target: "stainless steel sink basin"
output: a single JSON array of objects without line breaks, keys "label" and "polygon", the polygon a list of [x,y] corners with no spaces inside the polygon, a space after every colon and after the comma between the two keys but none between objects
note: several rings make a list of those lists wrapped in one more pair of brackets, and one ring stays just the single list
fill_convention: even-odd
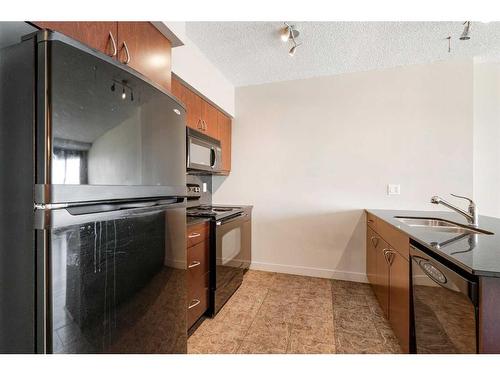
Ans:
[{"label": "stainless steel sink basin", "polygon": [[419,227],[434,231],[441,232],[472,234],[493,234],[492,232],[486,231],[478,228],[474,228],[450,221],[438,218],[416,217],[394,216],[397,220],[411,227]]}]

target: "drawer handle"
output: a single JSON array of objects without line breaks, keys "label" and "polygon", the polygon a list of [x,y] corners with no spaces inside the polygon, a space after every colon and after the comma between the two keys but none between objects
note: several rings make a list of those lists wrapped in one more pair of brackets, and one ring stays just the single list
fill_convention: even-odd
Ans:
[{"label": "drawer handle", "polygon": [[[375,248],[377,247],[379,242],[379,238],[375,236],[372,236],[371,239],[371,241]],[[374,241],[375,240],[377,241]]]},{"label": "drawer handle", "polygon": [[374,222],[374,220],[372,219],[368,219],[368,223],[369,223],[373,224]]},{"label": "drawer handle", "polygon": [[197,299],[193,299],[190,303],[188,307],[188,309],[194,308],[195,307],[201,303],[201,301]]},{"label": "drawer handle", "polygon": [[188,238],[193,239],[191,238],[196,238],[201,236],[201,233],[199,233],[193,232],[193,233],[188,235]]},{"label": "drawer handle", "polygon": [[202,263],[199,261],[193,261],[188,267],[189,269],[194,268],[200,265]]}]

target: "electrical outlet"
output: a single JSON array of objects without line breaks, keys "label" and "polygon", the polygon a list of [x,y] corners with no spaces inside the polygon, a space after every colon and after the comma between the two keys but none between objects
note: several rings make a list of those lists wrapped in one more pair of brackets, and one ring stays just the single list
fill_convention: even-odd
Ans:
[{"label": "electrical outlet", "polygon": [[398,184],[388,184],[387,187],[387,195],[400,195],[400,185]]}]

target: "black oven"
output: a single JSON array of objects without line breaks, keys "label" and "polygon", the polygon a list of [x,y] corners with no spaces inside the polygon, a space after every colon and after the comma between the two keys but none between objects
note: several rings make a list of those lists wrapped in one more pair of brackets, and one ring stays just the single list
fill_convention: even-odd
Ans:
[{"label": "black oven", "polygon": [[219,220],[215,219],[212,220],[212,238],[211,269],[216,271],[211,273],[211,304],[212,316],[217,313],[242,283],[244,274],[249,268],[251,261],[251,207],[242,207],[243,211],[236,214]]}]

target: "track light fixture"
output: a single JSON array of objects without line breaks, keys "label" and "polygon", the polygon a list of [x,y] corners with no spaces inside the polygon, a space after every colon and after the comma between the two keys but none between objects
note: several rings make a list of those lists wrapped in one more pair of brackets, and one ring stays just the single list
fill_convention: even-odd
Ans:
[{"label": "track light fixture", "polygon": [[285,42],[291,41],[293,44],[289,51],[289,55],[294,57],[297,47],[301,45],[301,43],[297,43],[296,39],[300,34],[300,32],[296,29],[294,25],[291,25],[286,22],[284,22],[284,26],[281,30],[280,35],[282,41]]},{"label": "track light fixture", "polygon": [[464,29],[459,39],[462,40],[469,40],[470,38],[470,21],[467,21],[462,24],[465,25]]},{"label": "track light fixture", "polygon": [[291,25],[286,22],[284,22],[284,26],[281,31],[280,36],[281,34],[281,40],[284,42],[295,39],[296,38],[300,35],[300,31],[296,30],[294,25]]}]

